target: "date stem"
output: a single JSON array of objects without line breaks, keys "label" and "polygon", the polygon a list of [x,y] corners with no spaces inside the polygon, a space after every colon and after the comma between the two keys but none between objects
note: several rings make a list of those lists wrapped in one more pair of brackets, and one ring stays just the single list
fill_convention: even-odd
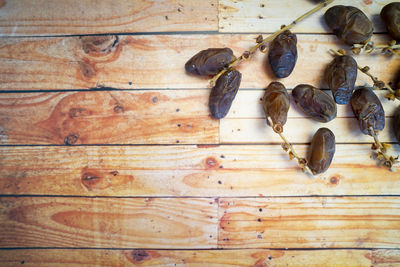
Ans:
[{"label": "date stem", "polygon": [[391,171],[394,171],[392,167],[396,163],[397,159],[396,159],[392,156],[387,155],[386,152],[386,148],[384,144],[383,144],[379,141],[377,133],[374,131],[372,127],[369,128],[369,133],[374,139],[375,144],[374,147],[377,151],[378,156],[378,160],[380,156],[381,157],[383,162],[383,165]]},{"label": "date stem", "polygon": [[230,68],[234,67],[240,63],[244,60],[249,59],[249,57],[255,53],[260,47],[264,45],[268,42],[272,40],[277,36],[283,32],[292,28],[297,24],[306,18],[333,2],[335,0],[325,0],[325,1],[319,4],[315,7],[302,15],[295,20],[290,24],[281,28],[281,29],[270,35],[258,43],[248,51],[246,51],[240,56],[230,63],[226,68],[222,70],[217,74],[210,80],[210,87],[214,87],[217,79]]},{"label": "date stem", "polygon": [[376,44],[372,41],[370,41],[364,44],[354,44],[351,49],[353,53],[358,55],[362,52],[368,53],[368,54],[373,52],[374,50],[378,50],[380,49],[382,54],[386,54],[391,55],[393,54],[400,55],[399,51],[400,47],[400,44],[396,44],[396,40],[392,40],[386,44]]},{"label": "date stem", "polygon": [[[284,143],[282,145],[283,150],[288,153],[290,159],[296,158],[294,159],[296,159],[299,166],[302,170],[304,173],[312,175],[314,174],[312,172],[307,165],[307,162],[305,158],[301,158],[295,151],[292,145],[283,134],[282,131],[276,131],[274,130],[280,137]],[[277,128],[271,121],[269,117],[267,117],[268,125],[272,125],[273,130]]]},{"label": "date stem", "polygon": [[[396,99],[400,101],[400,97],[398,96],[397,95],[395,91],[390,85],[383,81],[378,79],[379,78],[373,75],[369,72],[370,68],[368,66],[362,67],[360,67],[357,62],[357,68],[363,73],[370,77],[374,84],[374,89],[377,88],[382,89],[386,88],[390,93],[385,96],[386,98],[390,100],[394,100]],[[329,51],[334,54],[338,56],[342,56],[345,55],[345,51],[338,51],[331,49]]]}]

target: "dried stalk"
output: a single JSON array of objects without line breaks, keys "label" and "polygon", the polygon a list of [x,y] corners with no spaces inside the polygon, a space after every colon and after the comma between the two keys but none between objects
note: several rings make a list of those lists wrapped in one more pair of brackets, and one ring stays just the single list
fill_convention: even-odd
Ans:
[{"label": "dried stalk", "polygon": [[394,171],[392,167],[397,162],[397,158],[395,158],[386,154],[386,147],[387,145],[381,143],[378,138],[377,134],[373,129],[371,126],[369,129],[369,133],[374,139],[374,144],[372,147],[373,150],[377,150],[377,156],[378,160],[382,160],[383,161],[383,165],[391,171]]},{"label": "dried stalk", "polygon": [[394,54],[396,55],[400,55],[400,44],[396,44],[396,40],[392,40],[386,44],[375,44],[374,42],[370,41],[364,44],[354,44],[351,49],[353,53],[357,55],[361,53],[362,52],[369,53],[367,54],[371,53],[376,50],[381,50],[381,53],[390,55]]},{"label": "dried stalk", "polygon": [[[369,66],[361,67],[357,64],[357,68],[362,72],[371,78],[372,82],[373,80],[373,85],[374,89],[382,89],[386,88],[390,93],[385,96],[386,98],[390,100],[394,100],[396,99],[400,101],[400,97],[396,92],[390,85],[383,81],[378,79],[379,78],[374,76],[368,71],[370,70]],[[336,50],[330,49],[329,51],[334,54],[340,56],[342,56],[346,54],[344,50],[334,51]]]},{"label": "dried stalk", "polygon": [[266,38],[261,40],[253,47],[248,51],[245,51],[241,56],[237,58],[229,64],[226,68],[222,70],[217,74],[210,80],[210,85],[211,87],[215,86],[215,83],[218,78],[230,68],[231,68],[237,65],[243,61],[249,59],[251,55],[253,55],[260,47],[265,46],[266,43],[272,40],[277,36],[283,32],[292,28],[297,24],[306,18],[333,2],[335,0],[327,0],[317,5],[316,7],[302,15],[295,20],[290,24],[287,26],[282,27],[281,29],[272,34]]},{"label": "dried stalk", "polygon": [[[282,131],[276,131],[274,130],[274,132],[278,133],[278,134],[284,143],[282,145],[283,150],[288,153],[290,159],[291,159],[295,158],[297,161],[297,163],[304,173],[312,175],[314,174],[312,172],[307,165],[307,162],[305,158],[301,158],[295,151],[292,145],[286,138],[283,134]],[[276,129],[276,128],[272,122],[271,121],[269,117],[267,117],[268,124],[271,125],[273,129]]]}]

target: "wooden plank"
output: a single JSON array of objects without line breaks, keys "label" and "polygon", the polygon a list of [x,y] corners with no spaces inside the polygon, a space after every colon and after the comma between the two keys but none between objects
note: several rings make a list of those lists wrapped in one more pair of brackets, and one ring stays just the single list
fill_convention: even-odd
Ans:
[{"label": "wooden plank", "polygon": [[[226,117],[227,118],[260,118],[264,119],[265,115],[264,111],[262,107],[261,100],[266,90],[239,90],[238,94],[233,102],[230,110]],[[377,95],[381,102],[384,108],[386,117],[390,117],[394,116],[395,112],[399,105],[399,101],[388,101],[384,96],[389,92],[386,90],[374,90],[375,94]],[[288,118],[303,118],[308,117],[305,113],[300,110],[294,102],[291,96],[291,106],[288,113]],[[351,105],[337,105],[337,118],[350,117],[354,117],[351,107]],[[331,90],[323,90],[331,96],[332,96]],[[292,90],[288,90],[290,97]]]},{"label": "wooden plank", "polygon": [[[312,9],[318,1],[299,0],[293,1],[271,0],[247,0],[243,1],[221,0],[219,10],[219,30],[223,32],[274,32],[280,29],[281,25],[287,25],[307,11]],[[319,11],[297,25],[294,29],[295,32],[308,33],[323,33],[332,32],[326,24],[323,18],[323,15],[327,9],[335,5],[351,5],[360,9],[372,20],[375,32],[382,32],[386,31],[383,23],[380,19],[379,14],[383,6],[394,1],[388,0],[354,0],[350,2],[347,0],[335,0],[333,3]]]},{"label": "wooden plank", "polygon": [[[102,196],[207,196],[213,197],[224,196],[293,196],[316,195],[400,195],[399,165],[395,167],[396,172],[390,172],[382,167],[378,167],[371,157],[370,145],[347,145],[338,145],[332,164],[327,172],[311,178],[301,172],[294,161],[290,161],[279,145],[237,146],[121,146],[37,147],[0,147],[0,186],[2,194]],[[306,155],[308,146],[296,144],[295,148],[299,155]],[[396,145],[388,152],[400,155],[400,146]]]},{"label": "wooden plank", "polygon": [[[311,142],[312,136],[319,128],[324,127],[328,128],[335,133],[336,143],[373,143],[373,137],[362,134],[356,118],[337,118],[327,123],[319,123],[308,118],[288,118],[287,122],[284,127],[284,133],[290,142],[297,143],[307,143]],[[272,128],[267,125],[265,119],[259,119],[225,119],[220,121],[220,142],[229,144],[234,143],[282,143],[280,136],[273,132]],[[392,118],[386,118],[386,127],[379,135],[380,142],[397,142],[393,132],[391,130]]]},{"label": "wooden plank", "polygon": [[373,266],[378,267],[383,266],[396,266],[400,265],[400,250],[399,250],[377,249],[379,250],[373,250],[371,254]]},{"label": "wooden plank", "polygon": [[314,198],[254,198],[246,199],[242,198],[220,199],[219,206],[220,225],[218,246],[222,248],[314,248],[371,248],[400,248],[400,197],[316,197]]},{"label": "wooden plank", "polygon": [[135,247],[144,248],[215,248],[217,239],[217,203],[212,199],[176,198],[172,199],[164,198],[131,198],[127,199],[119,198],[85,198],[27,197],[11,198],[0,198],[0,232],[2,237],[0,241],[0,247],[98,247],[117,248],[124,247],[131,248]]},{"label": "wooden plank", "polygon": [[367,267],[371,266],[371,250],[315,250],[311,251],[303,250],[288,251],[282,250],[253,249],[233,250],[120,250],[88,249],[84,250],[80,249],[48,249],[44,250],[32,249],[17,250],[0,250],[0,264],[5,267],[19,265],[23,263],[26,266],[64,266],[68,264],[75,266],[127,266],[132,264],[140,266],[211,266],[215,267],[230,266],[340,266],[351,266],[358,267],[363,266]]},{"label": "wooden plank", "polygon": [[186,1],[168,0],[162,2],[146,0],[133,1],[91,0],[80,1],[76,0],[68,1],[18,0],[1,0],[0,5],[0,36],[32,36],[55,35],[84,34],[115,33],[148,32],[191,31],[218,31],[217,4],[216,0],[197,1],[191,0]]},{"label": "wooden plank", "polygon": [[[186,61],[199,51],[211,47],[231,47],[237,56],[252,46],[257,35],[242,34],[236,35],[223,35],[172,35],[108,36],[41,38],[0,38],[0,90],[84,89],[104,86],[127,89],[138,88],[148,89],[167,88],[198,88],[205,89],[208,85],[208,78],[201,78],[186,74],[184,68]],[[281,80],[287,88],[292,88],[301,83],[307,83],[322,88],[327,88],[323,80],[323,75],[326,65],[332,60],[332,56],[327,52],[330,48],[336,49],[345,47],[337,41],[335,36],[327,35],[298,35],[298,61],[293,73],[287,78]],[[243,74],[241,88],[265,88],[271,81],[275,79],[269,66],[266,66],[266,55],[258,52],[250,61],[242,63],[238,68]],[[399,67],[400,63],[397,58],[383,56],[379,54],[369,55],[364,54],[356,57],[361,66],[369,65],[373,74],[386,81],[392,80]],[[357,85],[371,84],[370,79],[365,75],[359,74]],[[377,43],[389,40],[385,35],[378,35],[373,38]]]},{"label": "wooden plank", "polygon": [[214,143],[218,141],[218,120],[211,119],[208,110],[208,97],[206,91],[148,91],[144,92],[102,91],[93,91],[89,92],[47,93],[0,94],[0,144],[125,144],[145,144],[158,143],[162,144],[181,143]]}]

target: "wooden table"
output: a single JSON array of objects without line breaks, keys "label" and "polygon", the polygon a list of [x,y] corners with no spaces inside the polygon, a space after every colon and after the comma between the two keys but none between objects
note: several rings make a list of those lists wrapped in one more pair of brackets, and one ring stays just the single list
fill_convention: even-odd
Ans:
[{"label": "wooden table", "polygon": [[[54,1],[46,0],[0,0],[0,266],[120,266],[124,265],[253,266],[393,266],[400,263],[400,169],[390,172],[378,166],[371,156],[371,138],[361,134],[349,105],[338,105],[338,117],[325,125],[308,119],[292,105],[284,131],[300,155],[305,155],[312,136],[319,127],[327,127],[335,132],[337,143],[334,160],[328,172],[312,178],[302,173],[294,161],[289,161],[276,134],[266,125],[260,102],[265,87],[274,79],[262,53],[237,67],[243,75],[241,88],[227,117],[221,120],[211,119],[208,108],[208,79],[185,74],[184,64],[194,53],[210,47],[231,47],[237,56],[251,47],[259,33],[267,36],[311,8],[315,3],[305,0],[222,0],[184,1],[170,0],[104,1],[86,0]],[[299,58],[292,76],[281,80],[290,89],[302,82],[325,88],[322,73],[332,58],[327,50],[345,48],[329,30],[322,19],[325,8],[292,29],[297,33]],[[386,82],[394,79],[400,60],[374,53],[355,57],[361,66],[369,65],[373,74]],[[352,4],[362,9],[373,21],[376,34],[372,39],[377,43],[389,40],[378,15],[386,0],[352,0]],[[390,154],[400,154],[400,148],[389,128],[397,103],[384,100],[385,91],[379,91],[379,95],[385,108],[388,126],[380,135],[382,141],[393,143]],[[359,74],[357,85],[372,84],[367,76]],[[336,0],[334,4],[349,3],[343,0]]]}]

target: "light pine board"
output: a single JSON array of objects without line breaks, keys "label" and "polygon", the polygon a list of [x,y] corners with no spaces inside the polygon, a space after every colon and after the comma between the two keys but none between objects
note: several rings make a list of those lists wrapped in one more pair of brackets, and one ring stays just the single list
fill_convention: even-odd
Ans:
[{"label": "light pine board", "polygon": [[0,144],[149,144],[154,143],[165,144],[188,143],[214,143],[218,141],[218,120],[213,119],[209,116],[207,91],[144,91],[140,92],[102,91],[94,91],[90,92],[40,93],[10,94],[0,94]]},{"label": "light pine board", "polygon": [[135,1],[91,0],[72,0],[68,1],[46,0],[0,0],[0,36],[31,36],[85,34],[114,33],[149,32],[190,31],[214,31],[218,30],[217,7],[217,0],[198,1],[192,0],[184,1],[170,0],[162,1],[140,0]]},{"label": "light pine board", "polygon": [[118,248],[122,247],[157,248],[215,248],[217,240],[217,203],[212,199],[203,198],[199,199],[137,198],[124,199],[110,198],[97,199],[93,198],[61,198],[53,197],[31,198],[7,198],[0,198],[0,233],[2,237],[0,241],[0,247],[93,247]]},{"label": "light pine board", "polygon": [[[229,0],[221,0],[219,6],[219,31],[224,32],[274,32],[279,29],[283,25],[287,25],[300,16],[313,8],[317,3],[323,1],[301,0],[292,1],[272,0],[245,0],[241,1]],[[295,32],[310,33],[331,33],[323,18],[325,11],[329,8],[336,5],[349,5],[354,6],[362,10],[373,23],[375,32],[382,32],[386,30],[379,16],[381,9],[387,4],[394,1],[389,0],[336,0],[328,6],[322,9],[297,25],[294,30]]]},{"label": "light pine board", "polygon": [[69,264],[76,266],[135,266],[194,266],[198,267],[207,265],[212,267],[235,266],[247,266],[251,267],[274,266],[337,266],[371,267],[372,263],[377,264],[384,262],[393,263],[391,264],[399,263],[399,260],[393,261],[393,257],[399,254],[397,250],[380,250],[376,251],[366,250],[315,250],[311,251],[303,250],[290,251],[280,250],[253,249],[233,250],[121,250],[88,250],[76,249],[72,250],[60,249],[41,250],[35,249],[23,250],[0,250],[0,264],[5,267],[23,264],[23,266],[64,266]]},{"label": "light pine board", "polygon": [[[247,119],[254,118],[265,118],[265,113],[262,106],[262,98],[265,92],[264,88],[259,90],[239,90],[236,97],[233,102],[228,114],[225,118]],[[390,101],[385,98],[385,95],[389,92],[386,90],[375,90],[374,92],[378,97],[383,105],[386,117],[393,117],[400,103],[399,101]],[[291,99],[291,105],[288,114],[288,118],[311,118],[303,112],[295,103],[291,95],[292,89],[287,89]],[[346,105],[337,105],[337,118],[346,118],[355,117],[350,104]],[[331,90],[322,90],[331,96],[332,96]],[[316,120],[314,124],[320,124]]]},{"label": "light pine board", "polygon": [[[97,36],[45,38],[0,38],[0,90],[22,90],[85,89],[104,86],[127,89],[191,88],[204,89],[208,87],[208,77],[198,77],[185,73],[184,63],[201,50],[213,47],[230,47],[237,56],[253,46],[257,35],[253,34],[183,35],[173,35]],[[334,58],[328,53],[328,49],[337,49],[345,47],[333,35],[313,35],[298,35],[298,60],[294,71],[288,78],[280,79],[288,89],[302,83],[306,83],[323,88],[327,88],[323,78],[324,69]],[[252,59],[239,65],[238,69],[243,75],[241,89],[253,88],[257,89],[264,88],[272,81],[276,79],[266,61],[268,56],[258,51]],[[369,65],[372,73],[387,82],[393,80],[400,66],[400,62],[398,58],[384,56],[377,54],[369,55],[363,54],[356,58],[361,66]],[[358,76],[357,85],[371,85],[371,80],[361,72]],[[384,35],[378,35],[373,38],[377,43],[387,42],[388,38]]]},{"label": "light pine board", "polygon": [[220,199],[219,206],[220,225],[218,246],[222,248],[321,248],[400,248],[400,242],[400,200],[396,197],[354,197],[350,198],[344,197],[322,197],[318,198],[245,198]]},{"label": "light pine board", "polygon": [[[324,127],[329,128],[335,135],[336,143],[373,143],[373,139],[371,136],[362,134],[357,119],[353,118],[337,118],[327,123],[322,123],[316,122],[308,118],[288,118],[287,122],[284,126],[284,135],[290,142],[297,143],[306,143],[310,142],[314,134],[319,128]],[[220,121],[220,142],[228,144],[235,143],[281,143],[282,141],[279,136],[266,123],[266,119],[253,119],[226,119]],[[379,140],[382,142],[397,142],[393,132],[391,130],[392,118],[386,118],[386,126],[383,131],[379,133]]]},{"label": "light pine board", "polygon": [[[60,195],[93,196],[210,196],[293,196],[316,195],[400,195],[400,170],[398,165],[392,173],[382,167],[378,167],[375,161],[371,158],[372,152],[369,144],[357,145],[336,145],[336,152],[331,166],[328,171],[313,178],[302,173],[294,161],[290,161],[280,145],[194,146],[123,146],[35,147],[0,147],[0,187],[4,195]],[[296,145],[295,150],[302,156],[306,156],[308,145]],[[392,154],[400,155],[400,148],[397,144],[388,151]]]}]

